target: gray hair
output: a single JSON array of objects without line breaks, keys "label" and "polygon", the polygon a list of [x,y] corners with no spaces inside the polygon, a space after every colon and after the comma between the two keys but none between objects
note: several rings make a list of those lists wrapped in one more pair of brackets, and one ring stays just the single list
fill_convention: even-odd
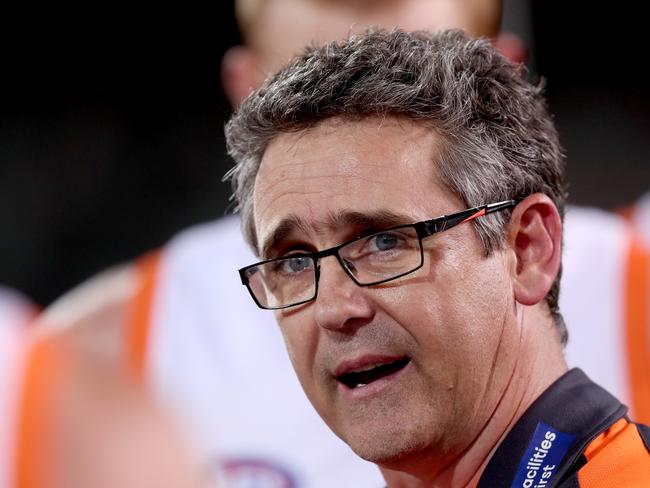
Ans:
[{"label": "gray hair", "polygon": [[[469,207],[504,200],[523,198],[532,193],[541,192],[550,197],[563,217],[566,192],[564,177],[564,158],[556,131],[542,94],[542,83],[535,85],[526,80],[524,68],[513,64],[495,50],[488,40],[469,38],[458,29],[432,33],[374,29],[344,41],[307,49],[244,101],[226,126],[227,150],[237,163],[224,177],[231,180],[236,207],[242,218],[242,229],[249,244],[256,248],[256,233],[253,218],[253,193],[256,175],[268,144],[281,134],[302,131],[333,117],[357,120],[374,116],[405,117],[426,124],[442,138],[442,147],[436,165],[441,181]],[[486,255],[503,246],[509,212],[501,212],[474,221]],[[559,274],[546,299],[564,344],[568,335],[558,307]]]}]

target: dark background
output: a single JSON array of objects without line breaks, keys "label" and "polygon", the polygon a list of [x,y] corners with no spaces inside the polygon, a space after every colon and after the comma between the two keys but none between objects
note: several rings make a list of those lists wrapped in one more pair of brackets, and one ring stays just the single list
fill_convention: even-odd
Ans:
[{"label": "dark background", "polygon": [[[0,81],[0,283],[14,286],[44,306],[72,286],[105,267],[131,258],[162,244],[181,228],[225,214],[228,187],[219,181],[230,165],[225,155],[221,129],[230,109],[220,89],[219,61],[226,48],[239,42],[230,2],[216,2],[209,11],[182,9],[150,12],[119,11],[95,5],[96,12],[62,11],[6,15],[2,22]],[[547,93],[568,157],[572,202],[613,209],[629,203],[650,187],[650,166],[646,160],[650,146],[650,87],[642,73],[648,70],[642,16],[637,12],[572,7],[567,11],[567,2],[535,1],[526,4],[533,19],[510,27],[524,30],[523,36],[532,47],[530,67],[547,79]]]}]

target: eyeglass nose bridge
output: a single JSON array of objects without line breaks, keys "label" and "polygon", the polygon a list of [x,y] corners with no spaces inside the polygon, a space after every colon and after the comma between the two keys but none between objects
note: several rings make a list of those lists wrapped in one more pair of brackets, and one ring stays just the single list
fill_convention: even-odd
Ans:
[{"label": "eyeglass nose bridge", "polygon": [[352,270],[349,266],[354,267],[354,264],[345,260],[340,254],[339,250],[345,246],[341,246],[337,246],[333,248],[327,249],[320,252],[314,257],[316,262],[315,265],[315,274],[316,288],[315,299],[317,298],[319,289],[321,269],[320,268],[320,262],[323,257],[334,256],[336,260],[347,276],[358,286],[363,287],[364,285],[358,281],[354,275]]}]

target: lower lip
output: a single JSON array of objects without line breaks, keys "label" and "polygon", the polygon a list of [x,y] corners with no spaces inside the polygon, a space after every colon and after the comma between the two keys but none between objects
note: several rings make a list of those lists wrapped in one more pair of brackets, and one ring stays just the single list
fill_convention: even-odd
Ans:
[{"label": "lower lip", "polygon": [[397,382],[412,366],[412,362],[410,360],[403,368],[396,372],[381,378],[364,386],[354,388],[350,388],[339,382],[338,387],[339,393],[348,399],[356,401],[363,400],[376,396]]}]

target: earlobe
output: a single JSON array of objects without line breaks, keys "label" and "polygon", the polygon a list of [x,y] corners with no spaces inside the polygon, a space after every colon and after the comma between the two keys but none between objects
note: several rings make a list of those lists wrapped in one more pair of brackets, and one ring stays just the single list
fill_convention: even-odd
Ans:
[{"label": "earlobe", "polygon": [[515,300],[525,305],[533,305],[539,303],[545,298],[553,283],[560,269],[561,257],[562,226],[560,216],[556,207],[549,197],[540,193],[535,193],[522,201],[514,209],[508,229],[508,239],[516,257],[516,264],[514,280]]},{"label": "earlobe", "polygon": [[222,82],[225,93],[233,107],[237,107],[242,100],[256,88],[259,83],[258,66],[255,55],[249,48],[242,46],[233,46],[223,55],[221,70]]}]

